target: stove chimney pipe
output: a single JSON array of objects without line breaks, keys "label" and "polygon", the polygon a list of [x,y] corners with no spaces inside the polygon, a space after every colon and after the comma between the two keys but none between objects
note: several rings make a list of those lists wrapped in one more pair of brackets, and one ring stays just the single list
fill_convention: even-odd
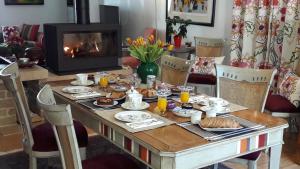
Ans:
[{"label": "stove chimney pipe", "polygon": [[80,24],[90,24],[89,6],[89,0],[74,0],[74,7],[75,5],[74,9],[75,23]]}]

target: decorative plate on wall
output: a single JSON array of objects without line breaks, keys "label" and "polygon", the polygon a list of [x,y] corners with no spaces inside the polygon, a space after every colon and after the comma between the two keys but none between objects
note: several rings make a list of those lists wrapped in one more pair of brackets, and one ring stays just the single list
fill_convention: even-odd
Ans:
[{"label": "decorative plate on wall", "polygon": [[44,4],[44,0],[5,0],[5,5],[42,5]]}]

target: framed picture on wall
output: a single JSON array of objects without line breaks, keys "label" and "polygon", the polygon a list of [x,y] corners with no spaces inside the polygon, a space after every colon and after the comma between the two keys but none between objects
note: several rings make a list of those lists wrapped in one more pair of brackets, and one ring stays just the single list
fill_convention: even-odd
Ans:
[{"label": "framed picture on wall", "polygon": [[216,0],[166,0],[166,17],[168,17],[173,18],[174,16],[178,16],[183,19],[188,20],[188,19],[192,20],[192,24],[198,25],[209,26],[213,27],[214,25],[215,10],[215,6]]},{"label": "framed picture on wall", "polygon": [[44,0],[4,0],[6,6],[7,5],[42,5],[44,4]]},{"label": "framed picture on wall", "polygon": [[73,0],[67,0],[67,6],[73,6]]}]

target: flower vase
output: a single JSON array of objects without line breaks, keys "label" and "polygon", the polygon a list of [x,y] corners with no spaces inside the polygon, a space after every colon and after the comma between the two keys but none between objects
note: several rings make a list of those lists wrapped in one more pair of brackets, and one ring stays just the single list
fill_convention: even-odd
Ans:
[{"label": "flower vase", "polygon": [[175,48],[180,48],[181,46],[182,37],[177,35],[176,36],[175,34],[174,39]]},{"label": "flower vase", "polygon": [[149,75],[153,75],[157,76],[159,68],[157,64],[154,62],[150,63],[141,63],[137,70],[137,74],[138,74],[142,81],[142,83],[147,83],[147,76]]}]

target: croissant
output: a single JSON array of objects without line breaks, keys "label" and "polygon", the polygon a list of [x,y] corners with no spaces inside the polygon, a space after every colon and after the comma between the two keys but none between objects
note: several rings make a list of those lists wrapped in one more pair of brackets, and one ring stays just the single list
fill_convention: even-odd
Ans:
[{"label": "croissant", "polygon": [[200,126],[203,128],[239,128],[241,127],[239,123],[231,119],[218,117],[209,117],[211,118],[206,118],[202,120],[201,119]]}]

